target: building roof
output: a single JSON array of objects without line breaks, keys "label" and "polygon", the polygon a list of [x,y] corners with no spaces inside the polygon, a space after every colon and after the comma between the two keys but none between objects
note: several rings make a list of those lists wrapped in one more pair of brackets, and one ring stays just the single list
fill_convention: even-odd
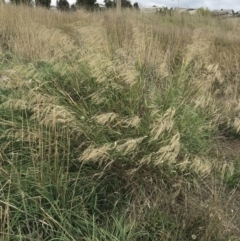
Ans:
[{"label": "building roof", "polygon": [[230,9],[222,9],[220,10],[213,10],[212,12],[217,14],[221,14],[219,15],[224,14],[233,14],[234,12],[234,10]]}]

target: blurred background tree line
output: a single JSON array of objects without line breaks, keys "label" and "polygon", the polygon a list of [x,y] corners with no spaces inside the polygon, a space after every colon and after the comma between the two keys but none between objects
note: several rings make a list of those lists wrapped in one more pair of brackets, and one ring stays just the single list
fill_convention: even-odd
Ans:
[{"label": "blurred background tree line", "polygon": [[[76,3],[75,3],[70,6],[68,0],[57,0],[57,8],[61,10],[76,10],[79,8],[84,8],[88,10],[95,10],[100,9],[100,4],[97,3],[97,0],[76,0]],[[24,4],[32,6],[35,3],[36,6],[50,8],[51,4],[51,0],[10,0],[11,3],[16,4]],[[139,6],[137,2],[132,5],[131,1],[127,0],[122,0],[122,8],[133,8],[138,10]],[[117,3],[116,5],[117,0],[104,0],[105,6],[107,8],[116,8]]]}]

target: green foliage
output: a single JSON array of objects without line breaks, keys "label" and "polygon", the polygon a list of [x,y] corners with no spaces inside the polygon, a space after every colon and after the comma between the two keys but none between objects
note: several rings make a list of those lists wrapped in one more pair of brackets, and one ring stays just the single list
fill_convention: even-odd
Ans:
[{"label": "green foliage", "polygon": [[198,8],[196,12],[198,15],[203,16],[211,16],[211,11],[207,8],[200,7],[202,8]]},{"label": "green foliage", "polygon": [[[141,81],[130,87],[111,76],[112,82],[99,83],[91,75],[91,71],[86,63],[79,64],[77,70],[71,72],[71,62],[62,60],[61,64],[38,61],[35,65],[29,64],[22,73],[22,78],[27,73],[35,79],[29,84],[24,85],[17,91],[9,92],[5,89],[1,94],[1,104],[0,115],[2,119],[0,126],[0,142],[5,144],[2,153],[7,170],[1,173],[1,185],[4,189],[2,205],[4,209],[10,204],[9,214],[11,217],[9,229],[5,232],[14,232],[14,238],[25,237],[47,240],[55,238],[66,240],[72,240],[82,236],[84,240],[158,240],[159,236],[154,232],[164,230],[162,237],[167,234],[167,230],[174,230],[179,227],[163,213],[152,216],[150,224],[145,226],[136,225],[127,216],[123,216],[122,211],[129,208],[131,199],[148,189],[148,185],[137,191],[134,187],[142,182],[140,177],[133,182],[127,173],[139,168],[137,160],[156,152],[161,144],[166,146],[173,132],[163,133],[162,137],[153,142],[148,136],[153,124],[157,121],[159,117],[151,116],[151,109],[148,105],[148,101],[144,93],[146,83]],[[182,136],[183,154],[200,151],[199,147],[187,146],[189,141],[203,143],[207,139],[203,136],[206,131],[203,127],[207,121],[179,101],[183,97],[191,99],[195,92],[186,95],[186,81],[181,75],[178,83],[174,80],[166,79],[166,89],[159,93],[155,103],[161,117],[170,108],[175,108],[177,111],[173,118],[176,125]],[[90,143],[97,147],[112,143],[123,144],[129,139],[136,139],[145,135],[144,141],[135,150],[131,152],[111,150],[108,155],[109,161],[114,160],[113,164],[109,167],[92,162],[80,163],[81,156]],[[141,124],[136,127],[115,121],[103,126],[94,120],[94,116],[111,111],[117,113],[123,120],[135,116],[141,116]],[[34,105],[22,108],[6,106],[7,96],[16,103],[27,98]],[[161,175],[170,178],[176,167],[163,164],[156,172],[160,179]],[[51,109],[48,110],[50,104],[61,115],[70,118],[66,123],[63,118],[60,122],[50,118]],[[35,116],[37,109],[43,107],[42,112],[48,111],[40,122],[41,117]],[[96,95],[104,102],[94,102],[92,97]],[[34,101],[35,96],[41,97],[43,102],[39,103]],[[29,137],[24,137],[22,130],[28,130]],[[55,96],[55,100],[47,101],[51,96]],[[40,136],[35,140],[34,133]],[[4,183],[10,178],[9,184]],[[36,80],[41,78],[40,83]]]},{"label": "green foliage", "polygon": [[116,7],[116,1],[106,0],[104,0],[105,5],[107,8],[111,8]]},{"label": "green foliage", "polygon": [[227,187],[231,189],[236,188],[240,189],[240,171],[239,156],[235,161],[234,159],[233,166],[233,170],[231,173],[228,169],[225,173],[224,178],[224,182],[226,183]]},{"label": "green foliage", "polygon": [[147,217],[148,222],[144,223],[145,224],[144,228],[146,229],[149,234],[149,238],[145,240],[147,241],[168,240],[175,240],[177,237],[179,241],[183,238],[180,232],[179,232],[181,224],[176,220],[175,220],[169,216],[168,217],[165,213],[158,210],[149,210],[151,211],[146,210],[148,219]]},{"label": "green foliage", "polygon": [[159,14],[164,15],[162,16],[169,15],[171,16],[173,13],[173,8],[168,9],[167,7],[164,7],[162,8],[156,11],[158,12],[155,13]]},{"label": "green foliage", "polygon": [[[110,1],[112,0],[104,0],[105,6],[108,8],[116,7],[116,0]],[[121,3],[122,8],[131,8],[133,7],[130,1],[126,0],[122,0]],[[136,7],[137,7],[136,3],[135,6]]]},{"label": "green foliage", "polygon": [[31,5],[32,4],[32,0],[10,0],[10,2],[17,5],[22,4],[27,5]]},{"label": "green foliage", "polygon": [[[77,70],[71,72],[71,62],[62,60],[61,64],[39,61],[34,65],[30,64],[26,66],[25,71],[36,79],[22,87],[20,91],[12,92],[5,91],[1,92],[2,102],[0,113],[2,121],[0,125],[1,133],[1,143],[5,143],[2,155],[8,168],[1,176],[1,188],[5,185],[4,192],[3,207],[11,206],[10,212],[11,220],[9,233],[15,230],[14,237],[29,237],[37,239],[50,240],[54,238],[66,240],[72,240],[82,236],[84,240],[158,240],[165,237],[171,231],[176,230],[178,238],[180,234],[179,226],[165,213],[154,213],[146,216],[147,224],[142,226],[130,221],[129,216],[123,216],[122,211],[130,208],[130,201],[135,195],[139,196],[149,188],[136,172],[133,182],[127,173],[137,169],[141,172],[146,172],[154,163],[149,163],[142,170],[137,161],[147,156],[155,155],[161,145],[168,145],[175,131],[180,131],[182,148],[179,155],[192,154],[200,154],[211,132],[206,127],[207,120],[205,116],[193,109],[189,101],[196,94],[195,90],[187,93],[190,84],[187,79],[187,75],[180,75],[172,79],[166,79],[164,89],[158,91],[155,102],[155,111],[159,112],[158,116],[151,115],[152,108],[148,104],[148,98],[144,93],[148,84],[144,81],[140,81],[131,87],[108,75],[112,82],[98,83],[95,78],[91,76],[91,70],[86,63],[79,64]],[[92,161],[80,162],[83,152],[91,145],[98,147],[114,143],[120,146],[128,140],[133,140],[143,136],[145,140],[133,151],[117,151],[113,148],[108,153],[107,159],[114,161],[109,167],[97,164],[97,155]],[[176,109],[176,113],[172,116],[174,124],[173,130],[165,131],[159,139],[151,141],[149,136],[153,125],[171,108]],[[93,117],[102,113],[108,113],[113,110],[124,120],[136,116],[141,116],[141,122],[139,126],[132,126],[116,121],[110,122],[106,125],[99,124]],[[155,171],[160,181],[164,177],[167,182],[176,175],[176,171],[180,171],[177,166],[169,164],[166,158],[166,164],[161,164],[161,168]],[[29,99],[34,105],[24,108],[6,107],[7,96],[17,102],[24,98]],[[67,122],[51,119],[47,110],[50,103],[53,109],[59,109],[59,115],[70,118]],[[35,114],[37,109],[44,107],[47,115],[41,120]],[[23,137],[21,130],[28,130],[30,137]],[[35,95],[42,98],[43,103],[34,102]],[[103,102],[95,102],[92,96],[98,96]],[[38,132],[39,138],[35,139],[34,134]],[[7,187],[5,183],[10,177],[10,181]],[[48,101],[54,95],[56,100]],[[146,69],[142,78],[146,78]],[[154,168],[150,173],[154,176]],[[24,70],[21,75],[26,76]],[[136,188],[140,184],[142,188]],[[36,80],[42,78],[40,82]]]},{"label": "green foliage", "polygon": [[70,8],[72,11],[76,11],[77,9],[77,8],[76,4],[72,4],[70,7]]},{"label": "green foliage", "polygon": [[238,169],[233,175],[229,175],[228,178],[227,176],[225,180],[228,187],[232,188],[236,188],[237,186],[239,189],[240,183],[240,172]]},{"label": "green foliage", "polygon": [[69,10],[69,6],[70,6],[67,0],[58,0],[57,3],[57,8],[61,10],[62,11],[68,11]]},{"label": "green foliage", "polygon": [[122,0],[122,7],[125,8],[132,8],[132,6],[131,1],[126,0]]},{"label": "green foliage", "polygon": [[93,9],[94,8],[96,4],[96,0],[77,0],[76,3],[77,6],[82,7],[89,9]]},{"label": "green foliage", "polygon": [[139,6],[138,2],[136,2],[133,4],[133,8],[137,10],[141,9],[139,7]]},{"label": "green foliage", "polygon": [[48,8],[50,8],[51,2],[51,0],[37,0],[36,2],[36,6],[40,6]]}]

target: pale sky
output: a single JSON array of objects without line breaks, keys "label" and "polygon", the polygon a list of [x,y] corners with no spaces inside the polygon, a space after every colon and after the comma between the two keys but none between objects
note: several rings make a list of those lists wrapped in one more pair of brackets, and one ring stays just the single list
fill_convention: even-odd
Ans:
[{"label": "pale sky", "polygon": [[148,1],[144,0],[138,0],[138,2],[144,6],[154,6],[152,5],[160,6],[175,7],[179,5],[181,7],[196,8],[203,7],[207,7],[211,9],[234,9],[235,11],[239,11],[240,9],[240,0],[152,0]]},{"label": "pale sky", "polygon": [[[151,1],[145,0],[131,0],[131,3],[138,2],[143,7],[150,7],[154,5],[161,7],[161,6],[174,7],[178,6],[178,1],[180,7],[196,8],[203,7],[207,7],[213,10],[214,9],[232,9],[235,11],[240,11],[240,0],[149,0]],[[103,0],[97,0],[99,4],[100,3],[103,3]],[[68,1],[72,1],[74,0],[70,0]]]},{"label": "pale sky", "polygon": [[[172,7],[177,7],[179,3],[180,8],[181,7],[196,8],[202,7],[206,7],[212,10],[216,9],[232,9],[235,11],[240,11],[240,0],[149,0],[131,0],[132,4],[136,2],[138,2],[141,8],[142,7],[150,7],[154,5],[161,7],[161,6]],[[56,6],[56,0],[52,0],[51,4]],[[74,3],[77,1],[73,0],[68,0],[70,4]],[[98,3],[102,3],[105,1],[101,0],[97,0]]]}]

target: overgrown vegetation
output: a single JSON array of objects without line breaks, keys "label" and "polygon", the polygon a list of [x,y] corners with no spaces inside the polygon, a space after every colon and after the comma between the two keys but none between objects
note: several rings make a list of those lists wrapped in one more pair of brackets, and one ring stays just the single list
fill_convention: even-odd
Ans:
[{"label": "overgrown vegetation", "polygon": [[1,240],[65,240],[103,241],[108,240],[151,241],[165,240],[178,241],[194,240],[209,241],[240,240],[239,215],[240,145],[239,136],[240,126],[239,79],[240,49],[238,41],[239,35],[239,20],[224,20],[201,16],[177,15],[142,14],[135,11],[124,11],[119,16],[113,11],[93,13],[78,11],[71,14],[10,5],[0,6],[0,234]]},{"label": "overgrown vegetation", "polygon": [[210,9],[201,7],[202,8],[199,8],[196,10],[197,14],[204,16],[210,16],[211,14],[211,13]]}]

